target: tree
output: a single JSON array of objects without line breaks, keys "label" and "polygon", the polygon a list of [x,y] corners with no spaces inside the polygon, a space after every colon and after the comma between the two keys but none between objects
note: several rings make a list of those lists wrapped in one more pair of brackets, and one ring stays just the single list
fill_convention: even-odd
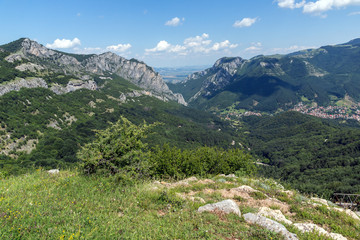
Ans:
[{"label": "tree", "polygon": [[145,152],[146,144],[141,141],[141,139],[145,138],[150,129],[159,124],[148,124],[144,123],[138,126],[132,123],[124,117],[120,117],[118,121],[105,130],[96,131],[96,139],[92,142],[87,144],[80,149],[77,155],[80,160],[82,160],[82,168],[86,174],[91,174],[99,172],[111,175],[118,174],[124,174],[130,177],[141,178],[149,175],[149,171],[148,152]]}]

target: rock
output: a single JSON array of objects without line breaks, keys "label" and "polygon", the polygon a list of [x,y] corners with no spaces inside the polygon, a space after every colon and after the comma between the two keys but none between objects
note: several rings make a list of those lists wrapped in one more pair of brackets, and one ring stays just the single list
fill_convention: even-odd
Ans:
[{"label": "rock", "polygon": [[322,204],[322,205],[329,206],[328,203],[328,201],[324,199],[313,197],[311,197],[311,201]]},{"label": "rock", "polygon": [[333,208],[328,207],[328,209],[329,209],[340,212],[344,212],[349,216],[356,220],[359,220],[360,222],[360,219],[358,215],[359,214],[357,214],[349,209],[345,209],[337,207]]},{"label": "rock", "polygon": [[198,212],[211,212],[217,210],[226,213],[226,214],[233,213],[239,216],[241,216],[241,213],[237,205],[233,200],[229,199],[216,203],[212,204],[208,204],[201,207],[199,207]]},{"label": "rock", "polygon": [[24,63],[20,65],[15,67],[15,69],[16,69],[20,71],[25,71],[36,72],[44,69],[45,68],[41,66],[33,63]]},{"label": "rock", "polygon": [[247,223],[260,225],[261,226],[269,230],[280,234],[287,240],[296,240],[298,239],[297,235],[288,231],[285,226],[275,221],[259,215],[251,213],[248,213],[243,215],[244,218]]},{"label": "rock", "polygon": [[317,226],[316,224],[308,223],[295,223],[294,226],[300,230],[302,232],[316,232],[327,237],[337,240],[346,240],[348,239],[340,234],[334,233],[330,233],[321,227]]},{"label": "rock", "polygon": [[50,174],[59,174],[59,169],[52,169],[50,170],[46,171]]},{"label": "rock", "polygon": [[258,214],[265,217],[269,217],[275,219],[277,221],[283,222],[290,225],[292,224],[292,221],[291,221],[287,219],[286,218],[280,210],[274,210],[267,207],[260,207]]},{"label": "rock", "polygon": [[254,192],[258,192],[258,190],[256,190],[251,187],[246,185],[242,185],[242,186],[235,188],[231,189],[234,190],[242,192],[250,193]]},{"label": "rock", "polygon": [[90,81],[74,80],[70,80],[67,85],[66,87],[62,86],[58,84],[53,84],[51,88],[51,90],[55,93],[59,95],[61,94],[65,94],[71,92],[81,89],[85,89],[94,90],[98,89],[98,87],[95,81],[89,80]]},{"label": "rock", "polygon": [[23,78],[15,80],[14,81],[6,82],[0,85],[0,96],[1,96],[11,91],[18,91],[22,88],[48,88],[48,86],[44,79],[40,78],[36,78],[22,79]]},{"label": "rock", "polygon": [[234,174],[229,174],[224,177],[234,178],[236,178],[238,177]]}]

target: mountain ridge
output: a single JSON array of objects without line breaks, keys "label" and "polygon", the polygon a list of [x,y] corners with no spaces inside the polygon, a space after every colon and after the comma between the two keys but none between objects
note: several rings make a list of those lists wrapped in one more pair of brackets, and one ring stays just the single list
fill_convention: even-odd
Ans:
[{"label": "mountain ridge", "polygon": [[21,38],[13,42],[0,46],[4,50],[10,52],[10,55],[6,57],[6,61],[13,63],[17,61],[27,60],[31,62],[34,62],[42,68],[47,68],[50,66],[51,70],[64,73],[66,75],[70,74],[79,77],[86,75],[95,74],[101,76],[105,76],[111,73],[128,80],[138,86],[152,92],[156,95],[162,96],[165,101],[171,100],[176,101],[181,104],[186,105],[186,103],[180,94],[175,94],[171,91],[158,73],[144,63],[134,59],[128,60],[111,52],[102,53],[98,55],[94,54],[84,55],[71,54],[49,49],[38,43],[27,38]]},{"label": "mountain ridge", "polygon": [[[176,84],[168,84],[174,92],[182,93],[191,106],[201,109],[213,111],[231,106],[237,102],[235,108],[256,111],[273,113],[277,111],[290,109],[305,98],[321,106],[329,106],[334,96],[340,100],[349,95],[355,102],[359,102],[360,84],[360,50],[359,39],[355,39],[343,44],[323,46],[317,49],[309,49],[283,55],[256,56],[248,60],[239,58],[222,58],[216,61],[212,67],[191,75],[183,82]],[[223,63],[233,63],[234,69],[220,68]],[[241,64],[235,62],[240,60]]]}]

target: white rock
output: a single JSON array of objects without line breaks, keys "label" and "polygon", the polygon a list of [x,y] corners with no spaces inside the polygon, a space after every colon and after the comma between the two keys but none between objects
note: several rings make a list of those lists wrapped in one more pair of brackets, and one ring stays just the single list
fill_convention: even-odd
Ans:
[{"label": "white rock", "polygon": [[265,217],[269,217],[275,219],[277,221],[283,222],[290,225],[293,222],[287,219],[286,218],[280,210],[274,210],[267,207],[260,207],[258,214]]},{"label": "white rock", "polygon": [[334,207],[336,208],[329,208],[327,209],[332,209],[332,210],[340,212],[344,212],[351,217],[356,220],[359,220],[360,222],[360,219],[358,215],[359,214],[357,214],[349,209],[346,209],[346,210],[342,208]]},{"label": "white rock", "polygon": [[335,240],[346,240],[348,239],[340,234],[334,233],[330,233],[321,227],[320,227],[315,224],[309,223],[295,223],[294,226],[300,230],[302,232],[316,232],[327,237],[331,238]]},{"label": "white rock", "polygon": [[254,192],[258,192],[258,190],[256,190],[251,187],[246,185],[242,185],[242,186],[235,188],[231,189],[234,190],[242,192],[250,193]]},{"label": "white rock", "polygon": [[324,199],[313,197],[311,197],[311,201],[322,204],[322,205],[329,206],[328,203],[328,201]]},{"label": "white rock", "polygon": [[260,225],[261,226],[269,230],[280,234],[287,240],[296,240],[298,239],[297,235],[288,231],[285,226],[275,221],[257,214],[249,213],[243,215],[244,218],[247,223]]},{"label": "white rock", "polygon": [[59,173],[59,169],[53,169],[46,171],[50,174],[58,174]]},{"label": "white rock", "polygon": [[199,207],[198,212],[209,212],[214,211],[216,210],[221,211],[227,214],[232,213],[236,214],[241,217],[241,213],[237,205],[233,200],[229,199],[216,203],[212,204],[208,204],[201,207]]}]

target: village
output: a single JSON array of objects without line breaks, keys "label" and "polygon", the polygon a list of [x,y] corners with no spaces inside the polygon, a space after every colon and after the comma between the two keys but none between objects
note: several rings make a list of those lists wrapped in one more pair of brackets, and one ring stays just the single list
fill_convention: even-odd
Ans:
[{"label": "village", "polygon": [[292,109],[290,110],[294,111],[301,112],[301,113],[314,116],[327,119],[342,119],[351,120],[349,119],[360,121],[360,106],[354,106],[350,107],[342,106],[337,106],[319,107],[311,106],[302,102],[300,102]]}]

